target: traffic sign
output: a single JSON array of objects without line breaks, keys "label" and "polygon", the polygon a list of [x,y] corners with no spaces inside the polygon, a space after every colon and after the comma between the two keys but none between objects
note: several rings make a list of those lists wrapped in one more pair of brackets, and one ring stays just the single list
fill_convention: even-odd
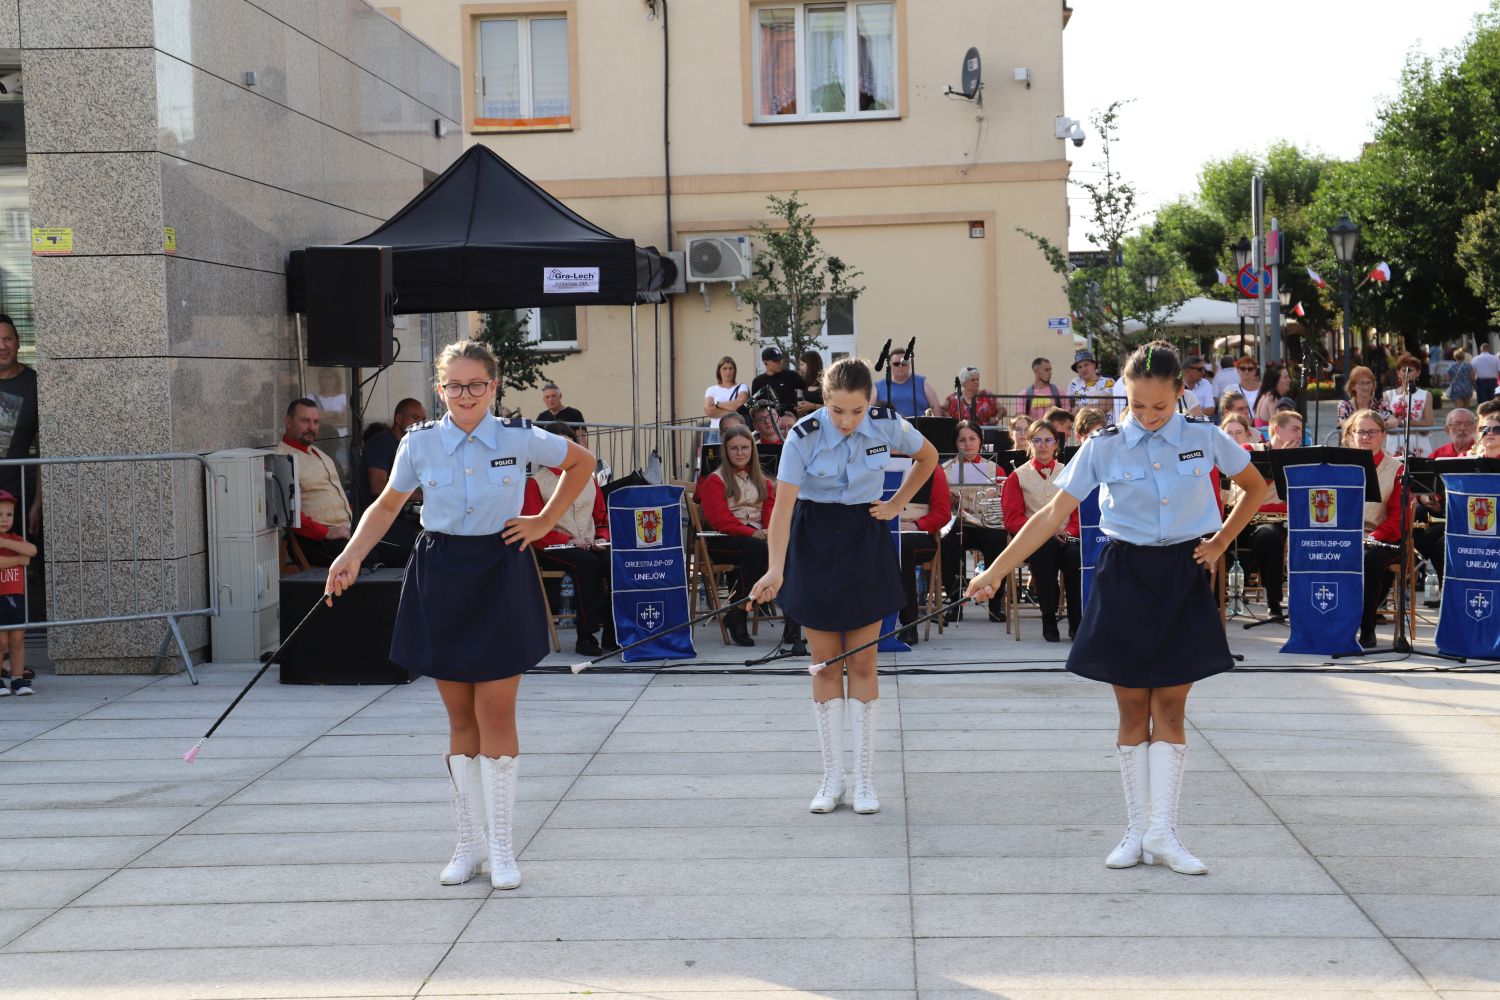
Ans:
[{"label": "traffic sign", "polygon": [[1261,316],[1263,311],[1261,299],[1251,298],[1244,298],[1237,301],[1237,315],[1242,318],[1257,318]]},{"label": "traffic sign", "polygon": [[1057,317],[1048,319],[1048,330],[1066,330],[1071,328],[1071,321],[1070,317]]},{"label": "traffic sign", "polygon": [[1237,272],[1236,283],[1241,295],[1247,298],[1259,298],[1262,294],[1262,289],[1268,289],[1271,284],[1271,277],[1269,269],[1262,268],[1260,274],[1256,274],[1253,264],[1247,264]]}]

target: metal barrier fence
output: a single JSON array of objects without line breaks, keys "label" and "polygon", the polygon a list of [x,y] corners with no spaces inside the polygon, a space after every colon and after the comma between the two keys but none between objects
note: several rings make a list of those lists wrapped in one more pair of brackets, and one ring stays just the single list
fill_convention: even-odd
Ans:
[{"label": "metal barrier fence", "polygon": [[[0,626],[0,632],[29,628],[47,629],[165,620],[167,629],[152,663],[156,672],[174,640],[192,683],[199,682],[179,620],[218,615],[217,568],[213,541],[217,522],[208,464],[202,454],[165,453],[148,455],[52,457],[0,460],[0,469],[19,468],[20,492],[13,532],[24,535],[28,500],[40,477],[45,518],[41,538],[46,583],[44,615],[34,616],[36,603],[29,592],[22,595],[23,622]],[[206,576],[197,581],[200,553],[206,557]]]}]

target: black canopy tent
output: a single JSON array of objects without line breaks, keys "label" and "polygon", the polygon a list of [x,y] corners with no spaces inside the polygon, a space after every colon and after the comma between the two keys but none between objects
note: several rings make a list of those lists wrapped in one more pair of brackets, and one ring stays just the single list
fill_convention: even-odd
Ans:
[{"label": "black canopy tent", "polygon": [[[664,299],[663,288],[675,280],[675,264],[652,247],[638,247],[633,240],[617,237],[572,211],[485,146],[474,145],[380,228],[345,245],[391,246],[395,314],[474,311],[562,306],[660,304]],[[293,251],[288,266],[289,311],[306,312],[305,251]],[[638,328],[632,307],[632,368],[636,366]],[[636,379],[632,379],[633,422],[639,424]]]}]

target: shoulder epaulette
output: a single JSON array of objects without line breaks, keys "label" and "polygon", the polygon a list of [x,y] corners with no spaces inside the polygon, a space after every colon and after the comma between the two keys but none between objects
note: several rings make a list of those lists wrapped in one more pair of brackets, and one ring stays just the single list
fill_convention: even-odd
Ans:
[{"label": "shoulder epaulette", "polygon": [[406,433],[428,429],[437,426],[439,422],[438,420],[425,420],[409,426],[406,429]]},{"label": "shoulder epaulette", "polygon": [[1196,416],[1190,415],[1184,415],[1186,421],[1191,423],[1214,424],[1213,418],[1201,415]]},{"label": "shoulder epaulette", "polygon": [[1121,432],[1120,427],[1116,424],[1110,424],[1092,433],[1092,437],[1117,435]]},{"label": "shoulder epaulette", "polygon": [[870,407],[869,414],[872,419],[896,419],[899,415],[894,408],[888,405],[875,405]]},{"label": "shoulder epaulette", "polygon": [[804,438],[810,433],[819,429],[821,425],[817,418],[813,416],[808,416],[794,424],[792,430],[800,438]]},{"label": "shoulder epaulette", "polygon": [[524,429],[532,427],[532,421],[521,417],[509,417],[507,418],[500,418],[499,422],[503,427]]}]

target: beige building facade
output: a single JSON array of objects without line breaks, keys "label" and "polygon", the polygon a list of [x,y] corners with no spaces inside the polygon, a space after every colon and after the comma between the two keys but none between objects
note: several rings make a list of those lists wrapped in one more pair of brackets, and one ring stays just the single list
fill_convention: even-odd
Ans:
[{"label": "beige building facade", "polygon": [[[909,0],[796,3],[783,0],[517,0],[409,0],[380,8],[461,68],[463,143],[484,143],[582,215],[615,233],[667,250],[703,234],[745,235],[768,216],[767,195],[797,192],[816,218],[823,247],[863,273],[852,319],[827,331],[825,356],[852,352],[873,358],[887,338],[917,338],[917,368],[946,396],[959,366],[977,364],[987,389],[1016,393],[1029,382],[1032,357],[1048,355],[1065,374],[1073,339],[1049,329],[1048,318],[1067,315],[1060,281],[1018,226],[1067,244],[1067,166],[1054,121],[1063,112],[1062,33],[1071,12],[1061,0]],[[643,420],[698,416],[720,356],[734,356],[745,381],[757,371],[759,348],[733,339],[730,323],[747,319],[726,283],[691,284],[656,315],[642,306],[639,381]],[[581,308],[539,324],[546,348],[562,348],[546,371],[591,421],[630,422],[630,310]],[[982,104],[944,93],[960,84],[963,56],[972,45],[983,60]],[[514,400],[529,417],[542,408],[538,389]]]}]

